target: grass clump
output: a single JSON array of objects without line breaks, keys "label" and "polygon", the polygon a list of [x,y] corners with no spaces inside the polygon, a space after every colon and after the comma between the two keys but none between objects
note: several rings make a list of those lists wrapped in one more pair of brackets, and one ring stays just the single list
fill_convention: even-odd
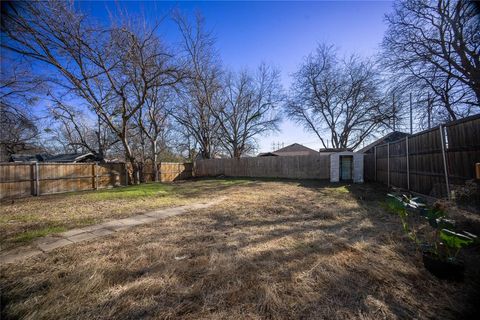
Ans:
[{"label": "grass clump", "polygon": [[32,230],[21,233],[14,238],[12,242],[20,243],[29,242],[37,238],[46,236],[52,234],[66,231],[66,228],[62,226],[48,226],[50,227],[45,227],[41,229]]}]

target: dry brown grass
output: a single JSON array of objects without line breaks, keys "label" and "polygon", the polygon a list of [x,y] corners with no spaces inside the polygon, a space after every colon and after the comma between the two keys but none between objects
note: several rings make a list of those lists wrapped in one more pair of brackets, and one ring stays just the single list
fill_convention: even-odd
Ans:
[{"label": "dry brown grass", "polygon": [[419,256],[412,253],[412,247],[402,234],[397,218],[386,213],[379,206],[385,192],[368,186],[330,187],[313,182],[273,181],[258,181],[229,189],[229,199],[218,206],[116,234],[95,242],[60,249],[46,256],[38,256],[16,265],[2,267],[0,287],[2,291],[2,315],[6,318],[49,319],[110,319],[114,318],[129,319],[206,319],[411,319],[450,319],[467,317],[478,278],[478,252],[472,251],[467,256],[468,269],[466,283],[452,283],[440,281],[424,270]]},{"label": "dry brown grass", "polygon": [[164,207],[183,205],[196,201],[200,201],[208,198],[212,192],[219,193],[225,192],[232,186],[249,182],[245,180],[239,179],[213,181],[215,180],[202,180],[184,181],[167,184],[155,183],[89,192],[80,192],[2,201],[0,212],[0,250],[5,250],[16,246],[23,245],[39,237],[75,228],[103,222],[109,219],[117,219]]}]

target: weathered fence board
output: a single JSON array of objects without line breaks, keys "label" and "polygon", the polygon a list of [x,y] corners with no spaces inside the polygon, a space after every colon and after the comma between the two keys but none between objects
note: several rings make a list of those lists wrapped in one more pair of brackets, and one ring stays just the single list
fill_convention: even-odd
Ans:
[{"label": "weathered fence board", "polygon": [[436,197],[448,197],[448,190],[454,190],[456,186],[464,185],[467,180],[475,179],[475,164],[480,162],[480,114],[417,133],[401,140],[375,147],[375,152],[366,154],[364,169],[366,181],[377,181],[392,186],[408,189],[415,192]]},{"label": "weathered fence board", "polygon": [[[163,163],[158,164],[159,174],[159,180],[162,182],[170,182],[180,180],[188,179],[192,177],[193,163],[189,163],[161,162]],[[151,182],[155,181],[155,175],[153,170],[152,165],[147,163],[143,166],[142,175],[142,182]]]},{"label": "weathered fence board", "polygon": [[104,164],[88,163],[74,163],[70,164],[62,163],[0,163],[0,198],[15,198],[33,195],[41,195],[115,187],[126,184],[125,175],[125,163],[108,163]]},{"label": "weathered fence board", "polygon": [[[0,199],[5,198],[12,198],[23,197],[33,195],[42,195],[75,191],[91,190],[121,186],[133,181],[132,177],[127,177],[127,169],[125,163],[107,163],[103,164],[87,163],[75,163],[71,164],[59,163],[0,163]],[[160,173],[160,179],[163,183],[178,180],[191,178],[193,165],[190,163],[172,163],[164,162],[159,165]],[[145,181],[154,181],[154,177],[153,172],[149,173],[143,173],[150,178]]]},{"label": "weathered fence board", "polygon": [[[126,175],[127,172],[125,163],[74,163],[70,164],[62,163],[0,163],[0,199],[5,198],[15,198],[36,195],[42,195],[77,191],[92,190],[122,186],[133,180]],[[192,175],[193,164],[189,163],[163,163],[159,165],[161,182],[167,182],[190,178]],[[152,172],[150,177],[154,177]],[[147,181],[152,181],[155,179],[151,179]]]},{"label": "weathered fence board", "polygon": [[284,156],[258,157],[234,159],[214,159],[196,160],[195,165],[194,174],[199,177],[223,175],[229,177],[289,178],[296,179],[329,179],[330,165],[330,159],[329,155],[323,155],[294,156]]}]

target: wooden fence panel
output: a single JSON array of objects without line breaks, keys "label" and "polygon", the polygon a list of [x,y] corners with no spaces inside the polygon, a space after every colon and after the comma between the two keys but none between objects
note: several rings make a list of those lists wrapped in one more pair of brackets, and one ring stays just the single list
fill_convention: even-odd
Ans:
[{"label": "wooden fence panel", "polygon": [[444,171],[442,152],[442,145],[439,127],[434,128],[409,137],[410,178],[410,184],[411,190],[419,193],[437,197],[441,197],[446,196],[446,185]]},{"label": "wooden fence panel", "polygon": [[480,163],[480,118],[468,118],[445,125],[445,127],[447,138],[447,146],[446,150],[447,156],[447,162],[449,181],[452,184],[460,184],[467,180],[475,179],[475,163]]},{"label": "wooden fence panel", "polygon": [[35,165],[30,163],[15,164],[11,163],[0,163],[0,199],[5,198],[22,197],[34,195],[35,189],[35,180],[34,169]]},{"label": "wooden fence panel", "polygon": [[233,159],[213,159],[197,160],[195,163],[195,176],[203,177],[224,175],[230,177],[247,177],[270,178],[314,179],[329,179],[330,175],[330,159],[329,155],[310,155],[308,156],[260,157]]},{"label": "wooden fence panel", "polygon": [[364,154],[364,180],[367,182],[371,181],[375,181],[375,164],[375,153],[368,153]]},{"label": "wooden fence panel", "polygon": [[376,175],[377,177],[377,181],[388,185],[389,183],[388,170],[389,163],[388,162],[388,145],[384,145],[380,146],[377,146],[376,150],[377,156],[377,171]]},{"label": "wooden fence panel", "polygon": [[106,163],[104,164],[98,164],[97,169],[98,189],[105,188],[110,188],[115,187],[122,186],[126,185],[125,172],[125,163]]},{"label": "wooden fence panel", "polygon": [[187,179],[192,177],[193,163],[181,163],[163,162],[159,165],[160,175],[160,182],[170,182],[174,181]]},{"label": "wooden fence panel", "polygon": [[390,168],[390,184],[402,188],[407,189],[407,165],[406,142],[406,138],[389,144]]},{"label": "wooden fence panel", "polygon": [[38,164],[39,172],[39,195],[65,192],[89,190],[94,189],[93,165],[88,163],[84,164],[66,164],[44,163]]},{"label": "wooden fence panel", "polygon": [[43,195],[76,191],[92,190],[96,189],[114,187],[126,184],[125,177],[125,164],[121,163],[107,163],[103,164],[87,163],[0,163],[0,199],[5,198],[15,198],[33,195]]},{"label": "wooden fence panel", "polygon": [[365,179],[376,181],[393,186],[398,187],[434,197],[445,197],[449,196],[448,192],[464,185],[467,180],[475,179],[475,164],[480,162],[480,114],[452,122],[412,135],[408,137],[408,157],[407,153],[407,138],[388,144],[381,145],[376,147],[376,166],[375,162],[375,154],[366,154],[364,167]]}]

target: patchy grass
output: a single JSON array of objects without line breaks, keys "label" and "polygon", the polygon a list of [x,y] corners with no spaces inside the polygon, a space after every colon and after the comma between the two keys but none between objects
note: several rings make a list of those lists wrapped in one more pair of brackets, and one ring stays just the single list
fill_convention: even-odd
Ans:
[{"label": "patchy grass", "polygon": [[64,227],[60,227],[56,226],[58,227],[46,227],[44,228],[31,231],[24,232],[20,234],[13,239],[13,242],[20,243],[30,242],[30,241],[39,237],[43,237],[49,235],[49,234],[58,233],[65,231],[67,229]]},{"label": "patchy grass", "polygon": [[[423,269],[421,259],[403,233],[397,217],[386,213],[380,205],[386,192],[367,186],[343,186],[349,192],[335,192],[338,188],[310,181],[250,181],[228,189],[229,198],[217,206],[124,231],[84,244],[74,245],[12,265],[1,266],[2,319],[26,318],[47,319],[53,318],[138,319],[362,319],[466,319],[475,314],[473,308],[478,296],[479,258],[478,249],[466,252],[467,277],[464,283],[452,283],[438,280]],[[208,192],[209,199],[224,193],[223,188]]]},{"label": "patchy grass", "polygon": [[209,198],[211,192],[222,193],[233,187],[252,182],[244,179],[202,180],[184,181],[168,184],[154,183],[88,192],[83,192],[28,198],[11,201],[5,201],[1,203],[0,225],[0,234],[1,250],[12,248],[20,243],[23,244],[39,237],[73,228],[86,226],[115,218],[120,218],[159,208],[187,204],[191,202]]}]

